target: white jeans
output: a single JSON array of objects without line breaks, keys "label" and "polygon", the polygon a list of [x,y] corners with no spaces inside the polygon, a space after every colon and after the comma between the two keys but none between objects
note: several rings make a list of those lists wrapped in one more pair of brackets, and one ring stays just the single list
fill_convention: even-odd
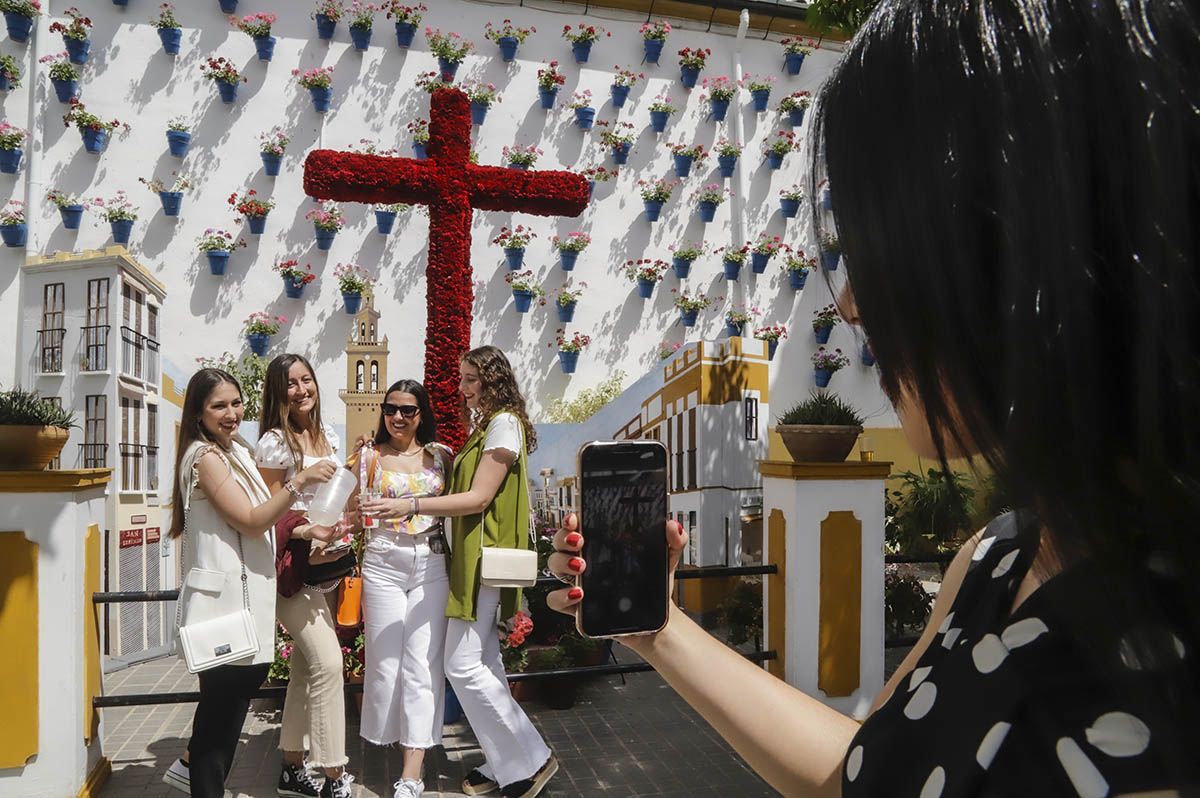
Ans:
[{"label": "white jeans", "polygon": [[447,621],[445,614],[449,590],[444,554],[431,552],[428,535],[415,536],[378,530],[373,531],[362,564],[365,655],[364,695],[360,734],[365,740],[382,745],[398,744],[411,748],[428,748],[441,743],[443,718],[444,686],[443,658]]},{"label": "white jeans", "polygon": [[476,604],[477,620],[473,622],[452,618],[448,621],[445,655],[445,671],[487,759],[480,770],[503,786],[533,776],[550,757],[551,752],[530,720],[512,696],[502,663],[496,617],[500,594],[497,588],[480,587]]}]

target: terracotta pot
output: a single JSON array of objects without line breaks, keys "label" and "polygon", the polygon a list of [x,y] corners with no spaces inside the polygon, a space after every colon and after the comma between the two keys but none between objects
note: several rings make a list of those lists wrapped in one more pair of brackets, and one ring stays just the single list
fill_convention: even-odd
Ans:
[{"label": "terracotta pot", "polygon": [[510,690],[515,700],[519,702],[527,702],[535,698],[537,693],[537,682],[526,680],[521,681],[509,682]]},{"label": "terracotta pot", "polygon": [[780,424],[775,427],[789,453],[796,462],[844,462],[862,431],[862,427],[857,426],[811,425],[788,425]]},{"label": "terracotta pot", "polygon": [[44,469],[60,452],[67,442],[69,431],[61,428],[26,425],[18,425],[14,426],[0,425],[0,470],[39,471]]}]

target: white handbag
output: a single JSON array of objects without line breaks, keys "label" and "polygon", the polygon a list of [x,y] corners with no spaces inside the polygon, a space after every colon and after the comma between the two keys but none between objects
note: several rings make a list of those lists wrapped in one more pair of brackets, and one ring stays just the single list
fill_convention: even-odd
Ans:
[{"label": "white handbag", "polygon": [[[530,517],[528,531],[532,549],[517,549],[483,546],[481,550],[480,581],[482,586],[496,588],[523,588],[535,586],[538,576],[538,559],[534,537],[534,521],[531,512],[527,511]],[[518,477],[522,486],[526,491],[528,508],[528,491],[526,479],[526,458],[522,447],[519,459]],[[480,532],[482,536],[482,517]]]}]

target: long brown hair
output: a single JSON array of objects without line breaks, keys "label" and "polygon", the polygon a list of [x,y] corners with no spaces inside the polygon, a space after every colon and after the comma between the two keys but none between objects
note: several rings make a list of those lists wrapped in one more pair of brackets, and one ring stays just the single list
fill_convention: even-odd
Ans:
[{"label": "long brown hair", "polygon": [[217,443],[204,427],[201,420],[206,402],[218,385],[228,383],[237,388],[240,398],[242,393],[240,383],[226,371],[213,368],[203,368],[195,373],[188,382],[184,398],[175,458],[172,509],[172,521],[168,536],[177,537],[183,532],[184,520],[183,492],[180,486],[180,465],[185,454],[192,444],[198,441]]},{"label": "long brown hair", "polygon": [[527,454],[537,449],[537,435],[527,413],[525,400],[519,388],[509,361],[501,350],[493,346],[486,345],[468,351],[460,360],[476,368],[480,376],[481,390],[478,414],[473,418],[463,399],[461,410],[464,425],[485,428],[495,414],[501,412],[511,412],[518,418],[524,430]]},{"label": "long brown hair", "polygon": [[[283,354],[274,358],[267,367],[264,380],[264,389],[260,422],[260,432],[265,433],[272,430],[278,430],[290,453],[297,469],[303,468],[303,447],[299,437],[307,431],[318,447],[328,448],[320,413],[321,395],[315,371],[308,360],[300,354]],[[313,410],[309,413],[310,429],[306,430],[297,426],[291,415],[288,394],[289,373],[292,366],[300,362],[310,373],[316,393]]]}]

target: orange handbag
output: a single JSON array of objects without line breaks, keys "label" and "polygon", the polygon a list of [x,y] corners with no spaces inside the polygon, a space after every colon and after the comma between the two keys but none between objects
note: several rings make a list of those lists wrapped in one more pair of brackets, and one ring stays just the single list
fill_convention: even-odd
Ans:
[{"label": "orange handbag", "polygon": [[356,627],[362,623],[362,578],[357,569],[354,573],[343,578],[339,586],[336,616],[336,622],[338,626],[350,628]]}]

